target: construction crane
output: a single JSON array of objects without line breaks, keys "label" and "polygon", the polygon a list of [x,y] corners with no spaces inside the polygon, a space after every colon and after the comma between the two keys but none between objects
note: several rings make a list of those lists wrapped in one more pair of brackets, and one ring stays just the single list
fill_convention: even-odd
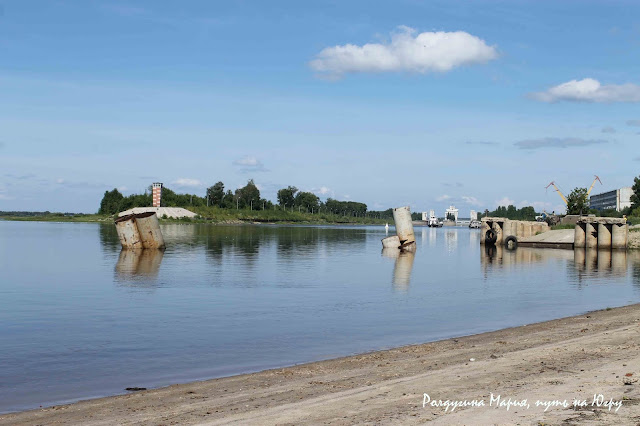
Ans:
[{"label": "construction crane", "polygon": [[554,181],[552,181],[544,188],[548,190],[549,186],[553,186],[556,192],[558,192],[558,193],[565,203],[567,206],[568,204],[568,202],[566,198],[560,190],[556,185]]},{"label": "construction crane", "polygon": [[[552,181],[544,188],[547,189],[549,188],[549,186],[553,186],[555,190],[560,196],[568,206],[568,202],[566,198],[560,190],[556,185],[554,181]],[[595,178],[593,182],[587,192],[586,196],[588,200],[588,198],[590,194],[593,189],[596,182],[597,180],[602,186],[602,183],[600,179],[597,175],[593,175],[595,176]]]},{"label": "construction crane", "polygon": [[600,179],[597,175],[593,175],[595,176],[595,178],[589,189],[587,193],[587,197],[589,197],[590,194],[595,185],[596,181],[600,182],[601,186],[602,184],[602,183]]}]

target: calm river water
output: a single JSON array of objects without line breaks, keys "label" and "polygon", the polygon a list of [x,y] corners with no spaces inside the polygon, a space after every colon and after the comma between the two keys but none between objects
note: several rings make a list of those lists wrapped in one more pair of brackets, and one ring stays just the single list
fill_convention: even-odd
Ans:
[{"label": "calm river water", "polygon": [[162,225],[168,245],[167,251],[142,253],[121,252],[114,225],[0,221],[0,413],[125,392],[124,387],[152,387],[253,371],[492,330],[640,302],[640,257],[638,253],[589,253],[560,250],[519,248],[514,252],[498,250],[487,254],[479,244],[480,231],[463,228],[417,228],[417,253],[382,253],[380,240],[386,235],[383,227]]}]

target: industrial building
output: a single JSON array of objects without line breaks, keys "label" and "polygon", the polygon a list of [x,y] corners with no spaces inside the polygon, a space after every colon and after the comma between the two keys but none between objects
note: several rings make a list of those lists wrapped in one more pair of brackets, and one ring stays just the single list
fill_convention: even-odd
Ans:
[{"label": "industrial building", "polygon": [[631,201],[630,199],[633,192],[631,187],[624,187],[622,188],[590,196],[590,208],[600,210],[615,209],[617,212],[631,206]]}]

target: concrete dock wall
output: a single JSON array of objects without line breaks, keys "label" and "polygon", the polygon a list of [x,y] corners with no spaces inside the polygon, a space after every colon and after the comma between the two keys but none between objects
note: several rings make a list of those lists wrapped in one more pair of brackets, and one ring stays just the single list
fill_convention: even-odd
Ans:
[{"label": "concrete dock wall", "polygon": [[577,220],[574,230],[575,235],[574,244],[574,248],[623,249],[627,248],[628,236],[628,226],[625,218],[591,217],[583,217]]},{"label": "concrete dock wall", "polygon": [[[539,233],[543,233],[549,231],[549,227],[547,223],[543,222],[511,220],[506,218],[496,217],[486,217],[481,219],[481,235],[480,244],[488,244],[503,245],[507,238],[511,236],[516,237],[517,240],[524,238],[533,236]],[[494,243],[490,243],[487,236],[493,236],[487,232],[490,230],[494,232],[496,239]]]}]

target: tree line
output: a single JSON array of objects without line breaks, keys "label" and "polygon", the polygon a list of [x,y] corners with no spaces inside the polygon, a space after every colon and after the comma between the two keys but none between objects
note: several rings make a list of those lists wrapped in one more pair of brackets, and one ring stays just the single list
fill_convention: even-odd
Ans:
[{"label": "tree line", "polygon": [[[279,209],[310,213],[330,213],[343,216],[364,217],[375,217],[379,218],[392,217],[391,208],[383,212],[369,212],[365,203],[350,201],[340,201],[330,198],[323,202],[318,196],[311,192],[301,191],[294,186],[288,186],[277,191],[277,205],[271,201],[261,197],[260,191],[251,178],[245,186],[232,191],[225,188],[224,183],[220,181],[206,189],[204,196],[199,196],[195,194],[179,194],[166,187],[162,188],[161,207],[215,207],[223,209],[239,209],[262,210]],[[147,207],[152,205],[152,190],[150,186],[143,194],[133,194],[126,197],[116,189],[105,192],[100,204],[99,213],[111,215],[135,207]]]}]

